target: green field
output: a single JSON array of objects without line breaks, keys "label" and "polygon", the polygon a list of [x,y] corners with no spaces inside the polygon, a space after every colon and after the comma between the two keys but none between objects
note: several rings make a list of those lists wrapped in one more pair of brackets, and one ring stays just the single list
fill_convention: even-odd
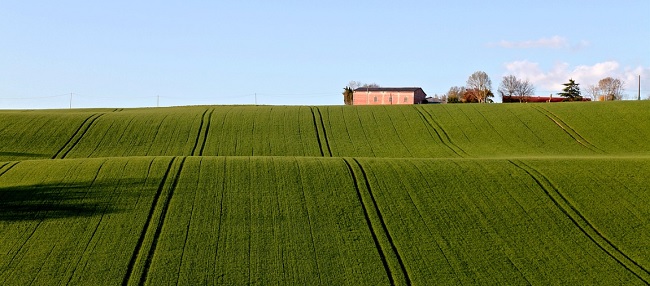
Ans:
[{"label": "green field", "polygon": [[538,285],[649,285],[650,274],[650,101],[632,102],[533,104],[378,106],[210,106],[134,109],[0,111],[0,285],[131,285],[202,284],[365,285],[533,284]]}]

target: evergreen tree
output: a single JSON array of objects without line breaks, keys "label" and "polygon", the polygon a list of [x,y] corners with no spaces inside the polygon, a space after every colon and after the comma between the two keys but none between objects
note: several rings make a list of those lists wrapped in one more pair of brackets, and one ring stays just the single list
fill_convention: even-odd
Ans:
[{"label": "evergreen tree", "polygon": [[565,97],[565,101],[578,101],[582,100],[580,89],[578,84],[572,79],[570,79],[568,83],[563,84],[565,87],[562,92],[558,93],[559,96]]}]

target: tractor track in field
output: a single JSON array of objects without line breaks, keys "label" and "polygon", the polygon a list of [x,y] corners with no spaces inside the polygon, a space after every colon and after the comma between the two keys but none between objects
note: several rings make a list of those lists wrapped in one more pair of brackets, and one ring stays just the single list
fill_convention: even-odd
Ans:
[{"label": "tractor track in field", "polygon": [[[327,136],[322,115],[317,107],[309,107],[312,114],[314,127],[316,133],[320,151],[321,152],[321,156],[325,157],[327,155],[332,158],[332,155]],[[316,112],[313,112],[315,108],[318,113],[318,120],[317,117]],[[318,127],[320,122],[320,128]]]},{"label": "tractor track in field", "polygon": [[537,135],[537,132],[533,131],[527,123],[523,121],[521,117],[513,112],[512,110],[508,109],[508,112],[519,121],[522,125],[526,127],[526,129],[530,131],[540,143],[545,141]]},{"label": "tractor track in field", "polygon": [[313,107],[317,110],[320,120],[321,127],[322,129],[323,137],[325,140],[325,144],[327,148],[328,154],[329,152],[329,157],[333,157],[326,129],[324,123],[323,117],[321,112],[319,108],[317,107]]},{"label": "tractor track in field", "polygon": [[621,250],[611,241],[600,232],[552,183],[545,175],[521,161],[515,160],[507,160],[513,165],[528,174],[553,202],[573,223],[585,235],[609,256],[638,278],[650,286],[650,271],[641,265]]},{"label": "tractor track in field", "polygon": [[156,128],[155,127],[155,132],[152,140],[152,144],[149,145],[149,148],[148,148],[146,153],[145,154],[146,156],[150,156],[151,152],[151,150],[153,147],[153,142],[156,142],[156,140],[160,131],[161,126],[162,126],[169,115],[165,115],[159,122]]},{"label": "tractor track in field", "polygon": [[313,123],[316,134],[317,139],[320,153],[322,157],[325,157],[325,154],[322,141],[320,132],[318,126],[316,116],[314,111],[314,107],[309,107],[312,114]]},{"label": "tractor track in field", "polygon": [[[29,231],[29,235],[24,239],[20,245],[15,251],[9,260],[6,264],[6,268],[4,269],[12,269],[8,266],[10,266],[13,264],[17,257],[25,247],[30,239],[31,239],[39,228],[42,223],[43,223],[44,219],[40,219],[33,228]],[[4,285],[5,281],[1,281]],[[0,278],[2,277],[1,275]]]},{"label": "tractor track in field", "polygon": [[[391,117],[389,112],[385,112],[386,115],[390,120],[393,131],[399,136],[397,136],[398,138],[400,143],[412,158],[413,154],[411,152],[411,148],[406,144],[402,138],[404,136],[400,136],[399,133],[398,129],[395,125],[395,120]],[[384,110],[387,111],[387,107],[385,106],[384,105]],[[373,118],[375,117],[373,112]],[[401,114],[403,115],[403,110]]]},{"label": "tractor track in field", "polygon": [[508,141],[498,130],[492,123],[485,115],[485,114],[478,109],[476,105],[472,105],[473,109],[474,109],[488,125],[492,131],[497,134],[506,145],[510,145]]},{"label": "tractor track in field", "polygon": [[[428,116],[431,120],[427,119],[427,117],[418,105],[415,108],[420,115],[425,124],[431,128],[435,132],[436,136],[440,141],[444,145],[459,157],[463,158],[469,156],[464,150],[453,142],[448,134],[436,120],[434,120],[432,115],[428,112],[426,112]],[[430,130],[427,128],[431,136],[434,137]],[[433,123],[430,122],[433,121]]]},{"label": "tractor track in field", "polygon": [[90,116],[84,120],[74,133],[62,147],[53,155],[51,159],[64,159],[68,154],[80,141],[95,122],[99,118],[104,115],[104,113],[98,114],[100,113],[95,113]]},{"label": "tractor track in field", "polygon": [[[174,157],[170,162],[153,199],[150,210],[127,268],[127,271],[123,279],[122,285],[143,285],[146,280],[162,229],[164,222],[174,190],[177,187],[180,175],[186,158],[183,157],[178,165],[177,170],[173,170],[178,157]],[[172,181],[171,186],[165,187],[171,179]]]},{"label": "tractor track in field", "polygon": [[8,162],[1,166],[0,167],[0,177],[2,176],[16,166],[19,162]]},{"label": "tractor track in field", "polygon": [[303,205],[305,210],[309,228],[311,241],[311,249],[314,255],[314,262],[316,266],[316,270],[318,274],[319,284],[323,285],[321,274],[321,268],[318,257],[318,253],[316,249],[316,241],[314,233],[314,227],[312,222],[312,218],[309,211],[309,207],[307,201],[307,197],[305,193],[304,182],[302,178],[302,174],[300,169],[300,165],[298,161],[294,161],[298,172],[299,184],[301,186],[302,200],[301,204]]},{"label": "tractor track in field", "polygon": [[559,117],[545,108],[533,105],[534,108],[556,124],[559,127],[568,135],[578,143],[584,147],[594,152],[599,153],[606,153],[591,143],[585,138],[580,135],[577,131],[565,122]]},{"label": "tractor track in field", "polygon": [[[401,257],[388,230],[375,199],[370,188],[370,185],[365,171],[359,162],[355,159],[350,159],[342,158],[347,166],[348,170],[352,176],[355,189],[364,214],[365,219],[376,247],[379,253],[382,263],[387,274],[391,285],[402,284],[402,281],[396,282],[394,276],[401,277],[394,271],[401,271],[404,280],[403,283],[407,285],[411,285],[411,281],[405,266]],[[389,262],[389,256],[386,251],[391,251],[395,257],[399,266],[400,270],[391,270],[390,264],[395,264]],[[366,199],[364,200],[359,182],[363,181],[372,205],[371,207],[366,206]],[[370,212],[374,212],[380,225],[382,232],[380,233],[374,225],[370,216]],[[380,235],[385,238],[390,246],[390,250],[385,250],[380,241]],[[361,171],[361,178],[355,171],[350,161],[353,161],[355,166]]]},{"label": "tractor track in field", "polygon": [[199,151],[199,156],[203,156],[203,155],[207,141],[210,130],[212,119],[213,114],[215,110],[213,109],[211,109],[210,113],[209,113],[206,126],[205,131],[203,135],[203,139],[200,150]]},{"label": "tractor track in field", "polygon": [[[195,142],[191,154],[193,156],[202,156],[203,150],[204,150],[209,130],[210,123],[214,109],[206,109],[201,116],[201,121],[198,130]],[[207,115],[207,124],[206,121],[206,113]]]}]

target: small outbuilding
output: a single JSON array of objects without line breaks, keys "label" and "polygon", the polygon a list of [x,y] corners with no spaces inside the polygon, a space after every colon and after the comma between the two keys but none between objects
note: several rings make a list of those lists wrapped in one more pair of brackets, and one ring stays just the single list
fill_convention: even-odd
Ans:
[{"label": "small outbuilding", "polygon": [[426,102],[426,94],[421,87],[381,87],[375,88],[361,87],[353,90],[353,105],[391,105],[418,104]]}]

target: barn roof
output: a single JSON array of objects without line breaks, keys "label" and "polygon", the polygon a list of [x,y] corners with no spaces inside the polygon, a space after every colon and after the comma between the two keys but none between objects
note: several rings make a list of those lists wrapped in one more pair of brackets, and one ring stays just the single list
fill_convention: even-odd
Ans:
[{"label": "barn roof", "polygon": [[360,87],[354,90],[355,91],[395,91],[393,92],[404,91],[412,92],[423,89],[419,87],[384,87],[374,88]]}]

